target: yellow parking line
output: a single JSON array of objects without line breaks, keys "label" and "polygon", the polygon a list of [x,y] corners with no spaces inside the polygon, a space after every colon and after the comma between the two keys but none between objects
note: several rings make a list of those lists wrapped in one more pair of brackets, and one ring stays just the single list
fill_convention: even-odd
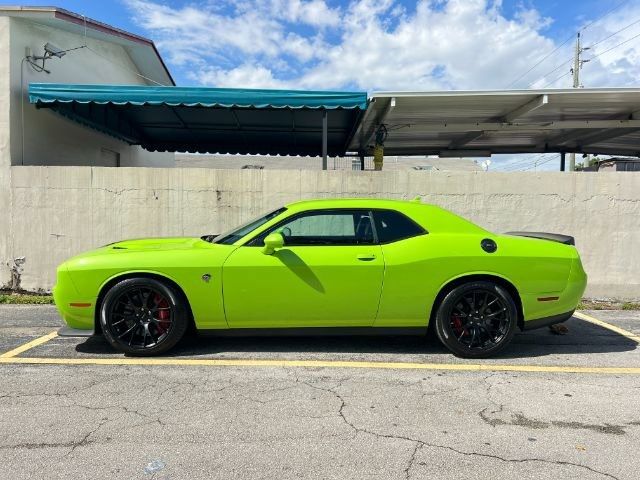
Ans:
[{"label": "yellow parking line", "polygon": [[43,344],[51,340],[57,336],[57,332],[55,331],[48,334],[33,340],[5,353],[0,355],[0,359],[12,358],[22,353],[35,347]]},{"label": "yellow parking line", "polygon": [[589,315],[585,314],[581,312],[576,312],[572,315],[578,318],[589,322],[612,331],[629,339],[639,344],[640,344],[640,337],[634,333],[611,324],[598,319]]},{"label": "yellow parking line", "polygon": [[[38,338],[0,355],[0,364],[78,365],[116,365],[185,366],[234,367],[281,367],[304,368],[347,368],[370,369],[402,369],[452,371],[490,371],[544,373],[619,374],[640,375],[640,367],[590,367],[568,366],[510,365],[485,363],[481,364],[449,363],[385,362],[305,360],[232,359],[190,359],[170,357],[150,358],[119,357],[115,358],[49,358],[19,357],[17,355],[43,344],[58,336],[56,332],[51,333]],[[574,316],[612,331],[640,344],[640,336],[581,312],[575,312]]]},{"label": "yellow parking line", "polygon": [[273,360],[251,359],[187,359],[165,358],[56,358],[0,357],[0,364],[82,365],[136,365],[159,366],[198,366],[221,367],[283,367],[306,368],[348,368],[371,369],[404,369],[450,371],[493,371],[547,373],[623,374],[640,375],[640,367],[595,367],[561,366],[518,365],[482,364],[463,364],[392,362],[336,361],[312,360]]}]

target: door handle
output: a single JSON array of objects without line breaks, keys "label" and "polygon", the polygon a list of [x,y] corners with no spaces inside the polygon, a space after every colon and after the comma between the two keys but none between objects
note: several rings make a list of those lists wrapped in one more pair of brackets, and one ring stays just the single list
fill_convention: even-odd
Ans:
[{"label": "door handle", "polygon": [[376,255],[372,253],[368,253],[370,254],[361,254],[357,255],[357,259],[363,261],[370,261],[375,259],[376,257]]}]

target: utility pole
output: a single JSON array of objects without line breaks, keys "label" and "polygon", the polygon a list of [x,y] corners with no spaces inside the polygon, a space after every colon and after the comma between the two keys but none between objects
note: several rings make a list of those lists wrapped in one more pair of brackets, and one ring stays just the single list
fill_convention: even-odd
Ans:
[{"label": "utility pole", "polygon": [[[582,88],[582,85],[580,83],[580,71],[584,63],[588,62],[590,60],[582,60],[581,56],[584,51],[589,50],[589,47],[583,48],[581,46],[581,32],[578,32],[576,41],[574,57],[574,63],[573,67],[571,71],[573,78],[573,88]],[[575,171],[575,153],[571,153],[569,161],[569,171]]]},{"label": "utility pole", "polygon": [[578,32],[577,37],[575,48],[574,59],[574,65],[572,70],[573,80],[573,88],[580,88],[579,74],[581,66],[581,59],[580,59],[582,51],[581,46],[581,34],[582,33]]}]

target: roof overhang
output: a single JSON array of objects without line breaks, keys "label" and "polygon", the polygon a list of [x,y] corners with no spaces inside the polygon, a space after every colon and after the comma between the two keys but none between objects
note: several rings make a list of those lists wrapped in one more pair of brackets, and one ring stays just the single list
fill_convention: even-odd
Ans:
[{"label": "roof overhang", "polygon": [[368,108],[349,146],[349,150],[370,153],[375,143],[375,135],[380,125],[384,125],[388,132],[384,146],[386,155],[488,156],[499,153],[523,153],[568,152],[640,156],[640,89],[582,89],[560,90],[419,92],[384,92],[372,94]]},{"label": "roof overhang", "polygon": [[39,108],[50,108],[67,117],[132,144],[138,144],[151,151],[183,151],[187,152],[289,155],[322,155],[323,115],[327,115],[327,154],[333,156],[344,154],[363,111],[367,108],[367,96],[365,92],[343,92],[176,87],[48,84],[32,83],[29,87],[29,100]]},{"label": "roof overhang", "polygon": [[141,74],[159,84],[166,85],[176,85],[170,73],[158,51],[153,41],[146,38],[58,7],[0,6],[0,15],[14,17],[34,21],[40,24],[55,28],[82,36],[86,34],[88,37],[121,45],[127,52]]}]

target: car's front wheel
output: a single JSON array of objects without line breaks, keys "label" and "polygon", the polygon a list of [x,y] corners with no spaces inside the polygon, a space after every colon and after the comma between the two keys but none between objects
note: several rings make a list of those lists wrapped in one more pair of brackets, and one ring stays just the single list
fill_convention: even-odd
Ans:
[{"label": "car's front wheel", "polygon": [[496,354],[508,345],[514,336],[517,326],[518,311],[515,303],[508,291],[498,284],[487,281],[473,281],[456,287],[446,294],[439,306],[435,319],[435,330],[440,341],[457,356],[468,358],[482,358]]},{"label": "car's front wheel", "polygon": [[125,279],[108,290],[100,306],[100,320],[103,334],[113,347],[127,354],[141,356],[150,356],[163,353],[175,346],[185,334],[189,323],[187,309],[181,295],[168,285],[156,279],[142,277]]}]

